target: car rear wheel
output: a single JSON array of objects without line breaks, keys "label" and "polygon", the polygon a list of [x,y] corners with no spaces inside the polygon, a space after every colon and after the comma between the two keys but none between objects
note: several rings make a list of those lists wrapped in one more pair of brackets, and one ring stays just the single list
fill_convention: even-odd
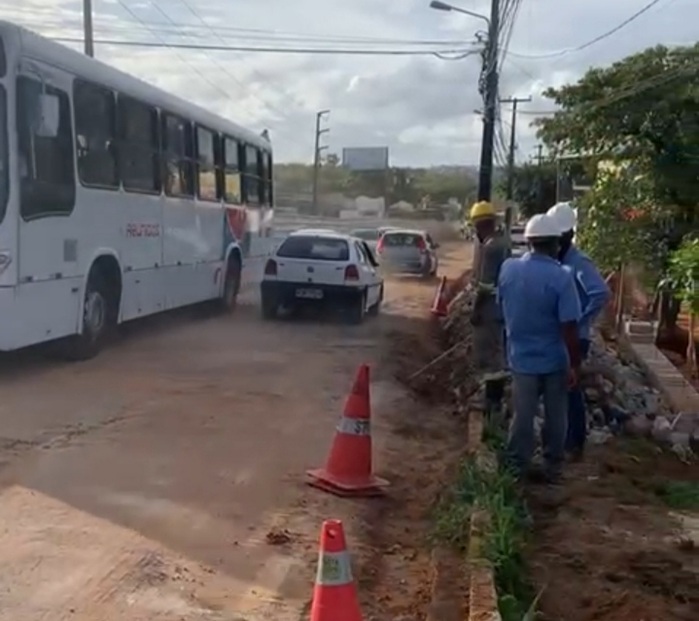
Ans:
[{"label": "car rear wheel", "polygon": [[277,318],[278,314],[278,303],[275,297],[274,297],[269,294],[262,294],[261,299],[261,305],[262,315],[263,319],[268,320],[273,320]]},{"label": "car rear wheel", "polygon": [[384,295],[384,284],[380,285],[379,295],[376,303],[369,309],[368,314],[373,317],[374,317],[380,314],[381,306],[383,301]]},{"label": "car rear wheel", "polygon": [[358,325],[362,323],[366,314],[366,308],[367,296],[366,291],[363,291],[352,300],[351,305],[348,310],[348,319],[351,324]]}]

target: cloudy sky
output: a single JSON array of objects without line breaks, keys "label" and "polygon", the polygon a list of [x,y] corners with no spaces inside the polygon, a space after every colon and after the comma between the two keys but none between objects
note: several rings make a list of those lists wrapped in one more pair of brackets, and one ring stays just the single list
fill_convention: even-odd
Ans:
[{"label": "cloudy sky", "polygon": [[[392,165],[475,164],[478,159],[481,125],[477,87],[480,60],[477,53],[458,60],[443,60],[432,55],[380,56],[201,51],[97,45],[96,57],[255,130],[269,129],[279,161],[311,161],[315,112],[330,108],[329,131],[325,138],[332,153],[346,146],[389,146]],[[93,0],[95,39],[145,41],[166,44],[414,50],[475,50],[476,33],[486,24],[466,15],[430,10],[427,0]],[[518,125],[518,159],[527,159],[533,154],[536,141],[529,124],[535,112],[551,109],[539,95],[545,87],[576,80],[590,65],[606,64],[654,44],[693,44],[699,37],[699,0],[662,0],[627,27],[582,51],[556,54],[579,46],[622,23],[650,0],[522,0],[501,75],[501,96],[533,97],[532,103],[522,105]],[[0,16],[54,37],[81,38],[82,0],[0,0]],[[490,0],[452,0],[454,4],[483,15],[489,11]],[[509,108],[504,106],[502,119],[509,120]]]}]

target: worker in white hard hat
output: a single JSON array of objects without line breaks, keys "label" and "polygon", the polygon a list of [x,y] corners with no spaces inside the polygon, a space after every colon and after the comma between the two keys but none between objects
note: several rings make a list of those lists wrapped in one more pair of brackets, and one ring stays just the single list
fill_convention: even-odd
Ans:
[{"label": "worker in white hard hat", "polygon": [[481,246],[481,252],[473,270],[473,284],[476,294],[471,317],[473,328],[473,344],[474,366],[480,374],[479,379],[483,389],[485,418],[495,420],[503,418],[505,388],[508,375],[505,362],[503,325],[496,299],[496,289],[500,270],[504,262],[510,255],[510,247],[504,235],[497,230],[497,215],[493,205],[486,201],[479,201],[473,205],[470,211],[470,218]]},{"label": "worker in white hard hat", "polygon": [[577,372],[580,362],[577,334],[578,324],[581,314],[580,303],[571,271],[557,260],[560,233],[558,223],[549,215],[539,214],[527,221],[524,234],[530,250],[519,258],[507,259],[500,273],[497,293],[505,324],[509,367],[512,374],[513,417],[508,440],[508,456],[514,469],[522,476],[528,472],[535,447],[534,422],[542,397],[545,415],[544,432],[542,436],[545,480],[555,482],[560,475],[565,453],[565,442],[567,425],[568,387],[577,383]]},{"label": "worker in white hard hat", "polygon": [[[591,340],[591,327],[607,303],[611,294],[609,288],[592,260],[575,246],[573,241],[577,224],[577,215],[570,203],[557,203],[547,213],[557,222],[560,233],[559,261],[570,268],[573,273],[581,303],[582,314],[578,328],[579,346],[582,359],[586,358],[589,352]],[[587,419],[584,392],[578,387],[574,387],[569,394],[568,432],[566,443],[566,449],[573,460],[582,458],[587,434]]]}]

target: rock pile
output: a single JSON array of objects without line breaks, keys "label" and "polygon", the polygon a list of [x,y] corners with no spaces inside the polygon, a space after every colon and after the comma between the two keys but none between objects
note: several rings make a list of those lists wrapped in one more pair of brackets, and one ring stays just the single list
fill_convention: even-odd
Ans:
[{"label": "rock pile", "polygon": [[[687,456],[691,451],[699,452],[699,414],[675,413],[670,409],[660,392],[649,384],[641,367],[612,342],[605,341],[599,334],[594,339],[582,379],[588,408],[590,442],[600,444],[621,433],[646,437],[671,447],[678,455]],[[475,297],[474,292],[467,288],[461,290],[450,303],[448,316],[442,323],[448,354],[430,370],[450,387],[459,402],[464,403],[478,391],[473,365],[470,317]],[[427,381],[434,381],[427,373]]]},{"label": "rock pile", "polygon": [[597,337],[592,345],[584,381],[591,429],[589,438],[593,442],[603,443],[614,433],[622,431],[635,436],[649,437],[662,444],[671,446],[674,451],[683,457],[699,449],[699,417],[695,414],[673,413],[658,390],[650,385],[641,367],[624,355],[619,349]]}]

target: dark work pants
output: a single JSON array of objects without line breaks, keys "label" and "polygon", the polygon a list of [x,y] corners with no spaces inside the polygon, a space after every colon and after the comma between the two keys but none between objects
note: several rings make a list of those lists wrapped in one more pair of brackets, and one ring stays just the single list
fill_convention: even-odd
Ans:
[{"label": "dark work pants", "polygon": [[[583,450],[585,445],[587,433],[587,422],[585,398],[583,389],[578,386],[568,392],[568,426],[566,440],[566,450],[570,452],[578,452]],[[590,341],[586,339],[580,339],[579,345],[581,354],[583,360],[588,356],[590,348]]]},{"label": "dark work pants", "polygon": [[538,414],[540,401],[543,397],[544,413],[544,425],[542,430],[543,454],[546,470],[553,475],[559,474],[564,455],[564,445],[566,437],[567,415],[567,372],[564,370],[548,374],[532,374],[512,373],[512,379],[514,416],[510,428],[508,443],[508,459],[519,475],[525,474],[530,464],[535,448],[534,420]]}]

